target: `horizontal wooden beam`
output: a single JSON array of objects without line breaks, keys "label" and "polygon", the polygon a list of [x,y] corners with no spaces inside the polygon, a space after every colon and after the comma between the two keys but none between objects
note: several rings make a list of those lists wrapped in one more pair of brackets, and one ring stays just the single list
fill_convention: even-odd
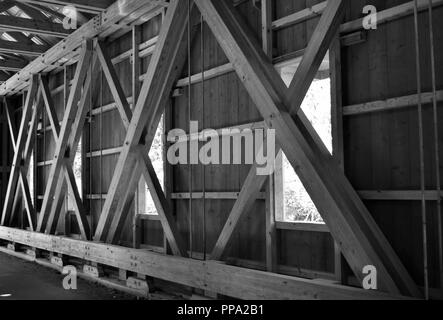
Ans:
[{"label": "horizontal wooden beam", "polygon": [[112,148],[95,151],[89,152],[86,155],[87,158],[91,158],[103,156],[115,155],[120,153],[122,148],[123,147],[114,147],[116,148]]},{"label": "horizontal wooden beam", "polygon": [[276,224],[276,228],[280,230],[287,230],[298,231],[311,232],[330,233],[329,229],[326,224],[322,223],[316,223],[294,222],[285,222],[277,221]]},{"label": "horizontal wooden beam", "polygon": [[[320,17],[326,7],[327,1],[325,1],[307,8],[273,21],[272,25],[274,32],[306,21],[311,19]],[[406,3],[378,12],[377,16],[379,25],[405,16],[413,13],[414,0]],[[345,23],[341,26],[340,31],[342,33],[347,33],[362,29],[363,27],[363,19],[356,19],[356,20]],[[418,7],[419,11],[427,9],[430,0],[418,0]],[[443,4],[443,0],[431,0],[434,6],[438,6]]]},{"label": "horizontal wooden beam", "polygon": [[[201,82],[203,78],[206,80],[212,79],[223,75],[235,71],[233,66],[230,62],[222,65],[215,67],[205,71],[203,77],[201,72],[191,76],[191,79],[187,78],[182,78],[177,82],[176,87],[180,88],[185,87],[189,85],[189,83],[194,84]],[[301,61],[305,52],[305,49],[301,49],[296,51],[280,56],[273,58],[273,63],[276,69],[279,70],[285,67],[289,66],[295,69],[297,68]],[[351,46],[358,43],[365,41],[365,34],[362,32],[357,32],[347,35],[345,35],[340,38],[342,46]],[[323,71],[327,71],[328,64],[323,63],[320,68],[319,72]],[[142,75],[142,79],[145,77]]]},{"label": "horizontal wooden beam", "polygon": [[[207,193],[199,192],[193,192],[192,195],[192,199],[196,200],[200,199],[217,200],[235,200],[239,198],[240,192],[205,192]],[[191,195],[188,191],[184,193],[172,193],[171,195],[171,199],[176,200],[182,200],[191,199]],[[261,200],[265,200],[265,196],[266,197],[264,192],[261,192],[257,198],[257,199]]]},{"label": "horizontal wooden beam", "polygon": [[[343,115],[350,116],[371,113],[378,112],[382,112],[390,110],[400,109],[408,107],[416,107],[419,102],[419,98],[417,94],[399,97],[359,104],[347,106],[343,108]],[[429,104],[433,102],[434,96],[432,92],[426,92],[421,95],[420,99],[423,104]],[[436,97],[438,102],[443,101],[443,91],[437,91]]]},{"label": "horizontal wooden beam", "polygon": [[305,21],[316,17],[320,17],[326,7],[327,1],[325,1],[310,7],[302,10],[289,15],[274,21],[273,20],[272,26],[273,30],[277,30],[291,26],[295,24],[301,23]]},{"label": "horizontal wooden beam", "polygon": [[235,71],[234,70],[234,66],[230,63],[228,63],[211,69],[204,72],[204,75],[200,73],[191,76],[191,79],[187,78],[180,79],[175,86],[180,87],[185,87],[189,85],[189,83],[194,84],[200,82],[204,76],[204,79],[207,80],[214,78],[227,73]]},{"label": "horizontal wooden beam", "polygon": [[45,21],[34,19],[30,19],[13,16],[5,15],[0,16],[0,29],[2,30],[20,32],[26,32],[34,34],[41,35],[60,37],[65,37],[71,33],[70,30],[65,29],[62,24],[58,23],[53,23],[49,20]]},{"label": "horizontal wooden beam", "polygon": [[[205,198],[208,200],[236,200],[240,194],[237,192],[206,192],[205,195],[201,192],[192,192],[192,200],[197,200]],[[172,200],[186,200],[191,198],[190,193],[172,193],[170,196]],[[89,199],[96,200],[102,199],[106,199],[107,194],[93,194],[85,196]],[[259,200],[265,200],[265,193],[260,193],[257,199]]]},{"label": "horizontal wooden beam", "polygon": [[240,299],[313,299],[317,300],[348,299],[356,300],[403,299],[404,297],[390,295],[372,290],[366,290],[334,284],[328,281],[310,280],[231,266],[222,263],[211,261],[201,261],[173,256],[168,256],[148,251],[109,245],[101,243],[84,241],[4,227],[0,227],[0,239],[81,259],[118,268],[191,287],[209,291]]},{"label": "horizontal wooden beam", "polygon": [[[422,192],[419,190],[366,190],[362,191],[357,191],[362,199],[367,200],[394,201],[422,201]],[[443,191],[439,196],[437,190],[425,190],[425,199],[429,201],[436,201],[439,199],[443,199]]]},{"label": "horizontal wooden beam", "polygon": [[[415,5],[413,0],[408,2],[382,11],[377,12],[377,24],[379,25],[413,14]],[[348,33],[359,30],[363,28],[363,18],[345,23],[340,27],[340,33]],[[417,3],[419,12],[428,9],[429,3],[431,1],[433,6],[438,6],[443,5],[443,0],[418,0]]]},{"label": "horizontal wooden beam", "polygon": [[43,54],[48,48],[49,47],[41,45],[33,44],[26,44],[19,42],[8,41],[4,40],[0,40],[0,53],[3,52],[3,53],[20,54],[24,55],[37,56]]}]

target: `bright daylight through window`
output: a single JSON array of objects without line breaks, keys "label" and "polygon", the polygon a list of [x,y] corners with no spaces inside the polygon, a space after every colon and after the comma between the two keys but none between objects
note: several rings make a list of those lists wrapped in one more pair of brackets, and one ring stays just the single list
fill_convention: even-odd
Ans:
[{"label": "bright daylight through window", "polygon": [[[302,109],[328,149],[332,154],[331,114],[331,85],[329,69],[329,59],[325,58],[316,77],[311,86],[302,105]],[[276,166],[281,166],[282,177],[283,189],[282,196],[284,199],[275,199],[280,203],[284,200],[283,205],[283,220],[289,222],[320,223],[324,222],[313,202],[296,173],[283,153],[282,159],[277,161]],[[289,86],[297,69],[299,62],[292,62],[277,67],[286,85]]]}]

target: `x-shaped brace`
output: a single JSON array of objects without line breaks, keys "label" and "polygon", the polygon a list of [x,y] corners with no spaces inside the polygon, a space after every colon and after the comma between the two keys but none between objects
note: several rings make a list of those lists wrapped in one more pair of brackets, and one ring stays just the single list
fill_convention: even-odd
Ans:
[{"label": "x-shaped brace", "polygon": [[[336,162],[329,154],[316,133],[300,111],[300,107],[316,73],[340,25],[346,2],[341,0],[329,0],[326,8],[306,51],[303,59],[288,90],[274,67],[229,1],[207,0],[194,0],[208,24],[263,117],[269,128],[276,129],[277,140],[316,205],[352,269],[359,279],[363,280],[363,268],[368,265],[374,265],[377,269],[380,288],[389,292],[420,296],[420,292],[387,240]],[[266,179],[257,175],[251,171],[236,205],[246,208],[253,200],[257,191],[256,183],[263,185]],[[248,188],[252,188],[253,192],[249,192]]]},{"label": "x-shaped brace", "polygon": [[[19,170],[19,185],[15,195],[12,210],[9,219],[9,225],[12,224],[18,203],[20,199],[20,192],[22,192],[29,226],[32,231],[34,231],[35,225],[35,209],[32,202],[32,197],[27,179],[27,175],[34,145],[33,143],[33,134],[35,127],[36,119],[38,118],[40,101],[40,90],[39,90],[36,104],[35,104],[32,118],[29,130],[30,133],[25,147],[24,154],[23,165]],[[8,125],[10,133],[11,142],[14,152],[17,153],[18,134],[13,117],[13,113],[5,96],[4,102]]]}]

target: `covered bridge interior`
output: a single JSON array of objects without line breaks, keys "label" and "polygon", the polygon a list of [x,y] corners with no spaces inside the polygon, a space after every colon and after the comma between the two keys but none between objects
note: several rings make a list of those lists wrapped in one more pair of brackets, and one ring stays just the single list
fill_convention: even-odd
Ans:
[{"label": "covered bridge interior", "polygon": [[[443,299],[443,271],[441,186],[443,71],[443,0],[117,0],[74,1],[48,0],[4,0],[0,2],[0,252],[61,268],[76,263],[84,276],[143,295],[148,291],[180,292],[183,297],[201,296],[246,299],[385,299],[398,298]],[[265,145],[268,156],[276,149],[270,174],[257,174],[264,165],[256,158],[274,131],[275,145]],[[180,163],[171,162],[171,150],[181,144],[191,147]],[[237,139],[244,148],[236,162],[235,146],[224,143]],[[376,269],[376,283],[367,284],[367,275]],[[248,142],[255,149],[248,164]],[[211,146],[205,163],[200,155]],[[197,151],[201,161],[191,162]]]}]

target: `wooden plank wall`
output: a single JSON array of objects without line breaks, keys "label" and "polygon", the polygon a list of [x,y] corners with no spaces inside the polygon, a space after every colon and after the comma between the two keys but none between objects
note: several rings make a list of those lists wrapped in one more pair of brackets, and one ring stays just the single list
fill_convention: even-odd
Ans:
[{"label": "wooden plank wall", "polygon": [[[216,129],[263,120],[257,109],[235,73],[233,72],[205,81],[204,91],[201,83],[193,85],[191,91],[191,120],[200,122],[200,130],[208,128]],[[322,233],[279,230],[278,239],[280,250],[278,257],[280,266],[334,273],[334,249],[330,235]],[[240,260],[247,260],[248,265],[265,265],[265,200],[257,200],[253,208],[243,216],[239,225],[233,236],[227,255]],[[197,259],[203,251],[203,238],[206,233],[206,252],[210,253],[221,231],[233,205],[234,200],[206,200],[206,210],[203,212],[203,199],[193,199],[192,204],[193,250]],[[239,192],[249,170],[249,165],[211,165],[207,166],[195,165],[191,167],[193,172],[192,192],[203,192],[203,170],[207,171],[205,182],[207,192]],[[275,35],[276,56],[281,56],[305,48],[319,19],[314,19],[303,24],[278,31]],[[204,31],[204,64],[206,70],[229,62],[206,25]],[[184,94],[174,101],[172,111],[173,127],[189,131],[188,102],[188,91],[186,87]],[[260,11],[252,5],[251,0],[239,5],[238,9],[257,37],[257,41],[261,41],[261,22]],[[322,1],[282,1],[276,0],[274,20],[283,17]],[[189,192],[189,166],[176,166],[173,171],[174,192]],[[185,231],[185,235],[189,246],[189,200],[176,200],[174,203],[181,229]],[[201,73],[201,36],[199,32],[192,47],[191,74]],[[206,231],[202,222],[203,213],[206,216]],[[204,93],[204,111],[203,113],[202,89]],[[188,73],[184,70],[182,77],[187,77]]]},{"label": "wooden plank wall", "polygon": [[[417,107],[348,117],[346,117],[344,123],[346,173],[357,190],[420,190],[418,118]],[[368,32],[368,37],[365,43],[347,48],[343,52],[344,105],[347,105],[403,96],[417,93],[415,64],[414,19],[410,16],[381,25],[377,31]],[[367,206],[413,277],[418,284],[423,285],[423,260],[420,201],[366,201]],[[436,190],[432,105],[424,105],[424,111],[426,187],[430,190]],[[430,287],[438,287],[438,262],[436,202],[428,202],[428,228]],[[431,78],[428,21],[427,12],[420,13],[420,42],[423,92],[431,92]],[[434,23],[437,76],[437,89],[443,89],[443,58],[441,54],[443,47],[443,21],[437,17],[442,16],[443,10],[441,7],[434,10]],[[402,0],[376,1],[350,1],[347,19],[355,19],[361,16],[361,9],[366,3],[374,5],[380,10],[407,2]],[[438,140],[442,146],[443,133],[440,129]],[[440,111],[439,116],[440,128],[443,120],[443,115]]]},{"label": "wooden plank wall", "polygon": [[[346,117],[344,123],[344,146],[346,173],[357,190],[419,190],[417,114],[416,107],[394,111]],[[379,30],[368,32],[366,42],[342,49],[343,97],[344,105],[348,105],[401,96],[415,93],[413,21],[410,16],[379,26]],[[259,114],[234,72],[205,81],[204,89],[201,84],[191,85],[191,120],[198,120],[201,128],[215,129],[262,120]],[[417,283],[422,284],[423,277],[420,214],[420,203],[416,201],[367,201],[368,207]],[[334,272],[334,244],[329,234],[289,230],[278,230],[278,258],[281,269],[312,270],[320,274]],[[253,209],[243,217],[232,239],[227,255],[253,267],[262,268],[265,264],[265,204],[263,200],[257,200]],[[203,213],[203,200],[192,200],[192,238],[194,258],[200,258],[203,251],[203,235],[206,234],[206,251],[210,253],[233,205],[234,200],[206,200],[206,209]],[[194,165],[192,169],[192,192],[201,192],[204,185],[207,192],[239,192],[249,168],[245,165],[226,166],[218,165],[208,166]],[[106,194],[118,155],[110,155],[91,159],[84,157],[83,198],[93,225],[97,223],[103,201],[85,199],[88,194]],[[118,147],[123,143],[124,131],[118,111],[111,111],[92,117],[83,137],[84,152]],[[305,48],[319,19],[314,19],[275,32],[275,56],[281,56]],[[188,129],[188,93],[185,87],[184,94],[172,99],[166,118],[166,127]],[[431,108],[425,106],[426,180],[428,188],[435,188]],[[223,64],[228,61],[206,25],[204,31],[204,68],[209,69]],[[431,287],[438,287],[435,204],[429,203],[429,243]],[[168,184],[165,189],[170,192],[189,192],[189,166],[168,167]],[[352,0],[346,15],[348,21],[361,17],[364,4],[374,4],[380,10],[407,2],[407,0]],[[281,18],[320,2],[320,0],[274,0],[275,19]],[[142,224],[142,244],[162,247],[163,243],[162,229],[158,221],[144,220]],[[173,208],[181,231],[189,247],[189,200],[173,200]],[[260,12],[248,1],[237,7],[259,40],[261,36]],[[100,107],[113,101],[104,79],[93,85],[94,95],[90,108]],[[38,137],[38,162],[51,159],[54,149],[54,142],[50,131]],[[131,97],[131,63],[127,60],[115,66],[126,95]],[[192,46],[191,73],[201,73],[201,35],[198,31]],[[109,45],[109,52],[112,57],[131,49],[131,35],[127,34]],[[162,19],[158,17],[142,26],[142,42],[158,34]],[[443,20],[435,19],[436,52],[443,52]],[[39,167],[37,171],[38,194],[43,195],[49,167]],[[422,14],[421,18],[422,56],[429,55],[427,25]],[[423,58],[423,90],[430,91],[429,59]],[[128,219],[121,244],[130,246],[132,242],[132,219]],[[439,90],[443,85],[443,57],[437,53],[437,78]],[[64,94],[62,90],[54,96],[59,118],[62,118]],[[51,77],[50,88],[56,88],[63,84],[64,72]],[[145,73],[150,58],[143,58],[141,68]],[[74,73],[70,66],[67,70],[68,80]],[[4,125],[1,121],[2,151]],[[443,13],[441,8],[435,11],[436,16]],[[203,214],[206,218],[206,228],[203,227]],[[63,232],[63,220],[58,229]],[[203,182],[203,169],[207,178]],[[186,68],[181,76],[188,75]],[[438,138],[443,141],[443,131]],[[203,106],[202,93],[205,101]]]}]

